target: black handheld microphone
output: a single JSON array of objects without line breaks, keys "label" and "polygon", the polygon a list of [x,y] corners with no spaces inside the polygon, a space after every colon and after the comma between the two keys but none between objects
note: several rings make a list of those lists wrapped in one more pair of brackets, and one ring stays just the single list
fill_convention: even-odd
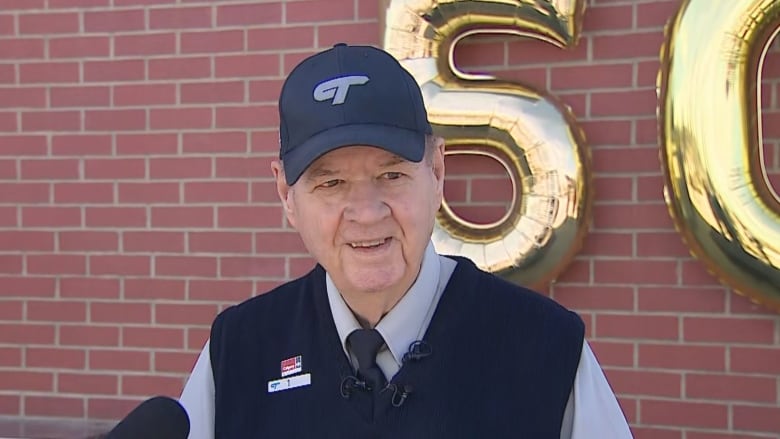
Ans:
[{"label": "black handheld microphone", "polygon": [[157,396],[143,402],[134,409],[110,431],[103,437],[107,439],[187,439],[190,428],[190,422],[186,412],[179,402],[171,398],[163,396]]}]

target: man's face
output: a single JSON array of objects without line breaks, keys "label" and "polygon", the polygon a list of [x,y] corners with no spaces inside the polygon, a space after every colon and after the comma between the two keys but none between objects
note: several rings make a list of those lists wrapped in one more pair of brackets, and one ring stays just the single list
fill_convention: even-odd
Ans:
[{"label": "man's face", "polygon": [[382,149],[368,146],[351,146],[339,148],[324,155],[315,161],[292,187],[286,184],[281,164],[275,161],[273,168],[280,196],[289,222],[300,234],[307,249],[328,272],[344,296],[359,297],[364,294],[382,294],[390,298],[399,299],[417,278],[425,248],[429,242],[437,211],[442,201],[444,170],[444,142],[438,142],[431,153],[419,163],[410,162]]}]

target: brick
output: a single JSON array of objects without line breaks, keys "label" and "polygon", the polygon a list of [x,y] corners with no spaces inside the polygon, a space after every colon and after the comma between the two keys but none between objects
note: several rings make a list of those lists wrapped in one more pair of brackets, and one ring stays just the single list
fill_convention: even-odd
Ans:
[{"label": "brick", "polygon": [[0,273],[13,274],[19,274],[22,272],[23,262],[23,256],[19,254],[11,254],[9,255],[0,255]]},{"label": "brick", "polygon": [[276,206],[272,207],[258,206],[220,206],[217,211],[218,219],[218,226],[221,228],[257,228],[282,227],[282,209]]},{"label": "brick", "polygon": [[86,394],[100,394],[113,395],[118,393],[118,377],[114,375],[102,374],[91,373],[59,373],[57,381],[57,391],[61,393]]},{"label": "brick", "polygon": [[151,109],[149,118],[150,120],[150,128],[154,130],[173,129],[187,129],[208,128],[212,127],[212,108],[168,108],[166,109]]},{"label": "brick", "polygon": [[0,15],[0,35],[15,35],[17,32],[15,24],[15,16],[10,14]]},{"label": "brick", "polygon": [[171,8],[157,8],[149,10],[149,24],[151,29],[175,29],[206,28],[211,27],[212,19],[211,13],[212,8],[207,6],[201,7],[191,7],[187,8],[178,6]]},{"label": "brick", "polygon": [[124,297],[128,299],[153,300],[165,299],[172,300],[183,300],[185,296],[186,282],[183,280],[145,278],[128,278],[124,280]]},{"label": "brick", "polygon": [[145,33],[136,35],[118,35],[114,37],[114,54],[118,56],[138,56],[153,55],[172,54],[176,52],[176,34],[172,33]]},{"label": "brick", "polygon": [[152,348],[159,348],[182,349],[184,346],[184,333],[182,329],[151,327],[124,327],[122,330],[122,340],[123,346],[131,347]]},{"label": "brick", "polygon": [[682,375],[678,373],[656,372],[637,370],[607,369],[605,372],[610,384],[615,389],[619,389],[620,394],[625,394],[643,396],[654,396],[678,398],[682,395],[682,383],[683,379]]},{"label": "brick", "polygon": [[131,60],[106,60],[84,61],[84,80],[88,82],[99,82],[130,81],[143,80],[145,75],[145,68],[143,60],[129,59]]},{"label": "brick", "polygon": [[597,35],[592,38],[593,49],[592,50],[594,59],[598,60],[607,59],[628,59],[642,57],[657,57],[660,48],[663,42],[663,35],[659,32],[638,32],[636,33],[623,33],[612,35]]},{"label": "brick", "polygon": [[657,104],[657,98],[655,90],[649,88],[644,90],[608,91],[591,93],[590,98],[591,109],[590,116],[622,116],[643,115],[653,112]]},{"label": "brick", "polygon": [[84,175],[86,179],[101,180],[130,179],[145,178],[146,171],[145,160],[141,159],[130,159],[126,158],[118,159],[106,159],[101,158],[97,159],[86,159],[83,161],[84,165]]},{"label": "brick", "polygon": [[226,132],[189,133],[183,133],[183,152],[188,153],[243,153],[247,152],[247,137],[245,133],[241,132],[228,131]]},{"label": "brick", "polygon": [[129,231],[123,232],[123,250],[126,252],[155,252],[153,253],[164,252],[183,253],[185,250],[185,234],[181,232],[153,231],[139,231],[135,232]]},{"label": "brick", "polygon": [[34,63],[27,63],[19,65],[19,83],[74,83],[79,81],[79,64],[75,62],[36,62]]},{"label": "brick", "polygon": [[0,155],[5,156],[18,156],[41,155],[46,154],[47,144],[46,136],[42,135],[34,135],[26,134],[24,135],[0,135]]},{"label": "brick", "polygon": [[80,177],[79,166],[79,161],[75,159],[24,159],[20,161],[21,177],[26,180],[64,180],[77,179]]},{"label": "brick", "polygon": [[49,0],[48,5],[49,9],[69,8],[88,8],[108,6],[110,1],[111,0]]},{"label": "brick", "polygon": [[658,148],[639,148],[623,149],[611,148],[609,149],[596,149],[592,151],[593,159],[593,169],[595,172],[614,173],[655,172],[661,168],[661,164],[658,160]]},{"label": "brick", "polygon": [[111,92],[109,87],[99,86],[81,86],[79,87],[54,87],[50,88],[50,101],[52,107],[105,107],[110,105],[111,101]]},{"label": "brick", "polygon": [[213,257],[181,256],[157,256],[155,259],[155,274],[163,276],[183,276],[206,277],[214,277],[217,273],[217,259]]},{"label": "brick", "polygon": [[154,363],[153,369],[157,372],[184,372],[192,370],[197,359],[197,355],[195,354],[182,352],[155,352]]},{"label": "brick", "polygon": [[204,206],[184,206],[180,207],[151,207],[151,223],[152,227],[173,227],[177,228],[188,227],[212,227],[214,214],[212,207]]},{"label": "brick", "polygon": [[183,79],[206,78],[211,76],[211,62],[210,57],[182,57],[158,59],[149,59],[149,79],[153,80],[164,79]]},{"label": "brick", "polygon": [[725,371],[725,350],[723,346],[712,346],[685,344],[639,344],[639,366],[644,368],[681,369],[703,371]]},{"label": "brick", "polygon": [[56,279],[44,277],[32,277],[26,276],[22,277],[8,276],[0,276],[0,296],[5,297],[10,297],[14,296],[31,298],[32,297],[54,297],[56,290]]},{"label": "brick", "polygon": [[236,202],[240,203],[249,201],[249,192],[248,183],[244,182],[240,182],[214,181],[215,182],[189,182],[184,184],[184,198],[186,203],[227,203]]},{"label": "brick", "polygon": [[642,257],[674,257],[685,254],[688,250],[678,233],[674,232],[646,232],[637,234],[636,238],[637,242],[637,256]]},{"label": "brick", "polygon": [[490,178],[475,178],[471,180],[471,201],[476,203],[489,202],[494,202],[509,203],[512,199],[512,184],[505,172],[503,175],[497,176]]},{"label": "brick", "polygon": [[89,255],[90,275],[109,275],[132,276],[145,276],[151,273],[151,265],[149,256],[113,255],[100,254],[102,255]]},{"label": "brick", "polygon": [[220,267],[220,275],[227,278],[244,277],[275,278],[283,278],[285,275],[285,262],[284,258],[278,257],[222,257]]},{"label": "brick", "polygon": [[681,264],[682,284],[694,286],[698,285],[703,286],[715,286],[720,285],[715,277],[707,270],[705,264],[700,260],[691,260],[689,261],[683,261]]},{"label": "brick", "polygon": [[146,303],[108,302],[90,302],[90,318],[92,322],[117,323],[151,323],[151,305]]},{"label": "brick", "polygon": [[726,291],[722,288],[673,287],[666,286],[660,287],[640,286],[638,290],[638,304],[640,311],[651,311],[712,313],[721,313],[725,311],[725,301]]},{"label": "brick", "polygon": [[18,210],[16,206],[0,206],[0,226],[5,227],[18,227],[17,220],[18,215],[16,210]]},{"label": "brick", "polygon": [[634,254],[634,246],[632,234],[623,233],[593,232],[588,234],[581,250],[579,253],[583,255],[617,256],[632,257]]},{"label": "brick", "polygon": [[43,13],[25,14],[19,15],[19,25],[18,30],[20,34],[44,34],[75,33],[79,31],[79,14],[76,12],[64,12],[62,13]]},{"label": "brick", "polygon": [[637,200],[642,201],[656,201],[664,192],[664,180],[662,176],[658,175],[654,176],[639,176],[636,180],[636,186]]},{"label": "brick", "polygon": [[571,309],[616,310],[633,310],[634,306],[634,297],[633,288],[627,287],[595,286],[556,285],[554,296],[556,301]]},{"label": "brick", "polygon": [[509,66],[522,65],[534,65],[538,64],[547,66],[551,64],[563,62],[585,61],[588,57],[589,41],[584,39],[580,41],[577,45],[564,50],[559,49],[539,40],[522,39],[518,39],[507,42],[507,62]]},{"label": "brick", "polygon": [[261,80],[251,81],[249,84],[249,98],[250,102],[256,102],[273,103],[278,101],[283,81],[279,79],[268,79],[266,80]]},{"label": "brick", "polygon": [[46,89],[41,87],[20,87],[6,88],[4,87],[0,89],[0,107],[5,108],[40,108],[46,106]]},{"label": "brick", "polygon": [[775,320],[767,318],[731,318],[709,317],[684,317],[683,322],[683,329],[684,339],[688,341],[705,342],[753,343],[773,344],[775,334]]},{"label": "brick", "polygon": [[132,204],[136,203],[145,204],[174,203],[178,203],[180,199],[178,183],[163,183],[154,182],[150,183],[118,183],[118,202],[124,204]]},{"label": "brick", "polygon": [[0,347],[0,366],[5,367],[20,367],[22,364],[22,347]]},{"label": "brick", "polygon": [[266,181],[264,182],[253,182],[251,185],[251,201],[254,203],[279,203],[279,197],[274,183],[270,181]]},{"label": "brick", "polygon": [[50,396],[44,396],[26,395],[24,403],[25,411],[25,415],[30,416],[52,416],[76,418],[80,418],[84,416],[84,402],[82,398],[72,397]]},{"label": "brick", "polygon": [[651,118],[634,121],[635,127],[636,144],[657,145],[658,141],[658,123],[655,117]]},{"label": "brick", "polygon": [[22,227],[56,227],[81,226],[81,209],[77,207],[36,206],[28,206],[22,208]]},{"label": "brick", "polygon": [[5,415],[13,416],[15,417],[21,415],[21,396],[17,395],[0,395],[0,414]]},{"label": "brick", "polygon": [[92,134],[64,134],[52,136],[52,154],[59,156],[78,156],[107,155],[111,154],[112,144],[112,137],[108,134],[102,134],[98,135]]},{"label": "brick", "polygon": [[265,252],[272,253],[299,254],[308,254],[298,232],[290,232],[265,232],[256,234],[255,241],[255,248],[257,252],[261,253]]},{"label": "brick", "polygon": [[85,11],[83,17],[84,23],[84,30],[87,32],[115,32],[141,30],[145,29],[145,11],[142,9],[130,9],[126,10],[90,11]]},{"label": "brick", "polygon": [[643,423],[652,425],[697,427],[708,428],[723,428],[727,427],[728,411],[728,405],[693,402],[649,400],[641,400],[640,404]]},{"label": "brick", "polygon": [[0,10],[6,11],[11,10],[41,9],[45,8],[44,7],[44,0],[0,0]]},{"label": "brick", "polygon": [[68,349],[44,347],[27,347],[25,358],[27,367],[66,369],[84,369],[86,362],[86,352],[82,349]]},{"label": "brick", "polygon": [[[282,24],[282,2],[276,2],[274,3],[239,4],[233,5],[223,5],[217,7],[217,26],[246,26],[268,24]],[[287,7],[289,11],[289,5]]]},{"label": "brick", "polygon": [[[310,26],[286,26],[284,27],[273,27],[248,30],[248,44],[249,50],[270,50],[275,51],[279,50],[300,49],[315,49],[314,27]],[[276,64],[278,67],[278,59]]]},{"label": "brick", "polygon": [[279,72],[279,56],[275,54],[242,54],[240,55],[227,55],[215,57],[215,77],[220,78],[252,77],[273,76],[278,76]]},{"label": "brick", "polygon": [[113,398],[109,399],[99,398],[89,398],[87,402],[87,417],[90,419],[101,420],[109,420],[115,423],[117,419],[122,419],[142,402],[143,398],[133,399],[126,398],[120,399]]},{"label": "brick", "polygon": [[656,2],[640,4],[636,5],[637,11],[636,15],[637,19],[637,27],[641,28],[652,27],[663,28],[678,10],[680,6],[678,2],[674,1],[656,1]]},{"label": "brick", "polygon": [[93,370],[139,371],[148,371],[151,365],[150,356],[150,352],[125,349],[120,350],[112,349],[92,349],[89,353],[89,368]]},{"label": "brick", "polygon": [[[31,321],[58,322],[82,322],[86,321],[86,306],[85,302],[79,301],[29,301],[27,304],[27,319]],[[83,260],[81,256],[78,260]]]},{"label": "brick", "polygon": [[0,230],[0,251],[16,251],[20,252],[39,251],[50,251],[54,250],[54,233],[45,231],[13,230],[8,231]]},{"label": "brick", "polygon": [[746,314],[757,315],[776,315],[775,311],[769,308],[756,303],[750,298],[744,296],[735,291],[736,294],[732,294],[728,295],[729,307],[732,315]]},{"label": "brick", "polygon": [[62,325],[59,329],[59,341],[61,345],[70,346],[81,346],[93,348],[97,346],[119,346],[119,328],[111,326],[100,326],[93,324],[88,325]]},{"label": "brick", "polygon": [[765,348],[755,347],[730,347],[730,371],[735,372],[766,374],[771,374],[776,375],[780,374],[780,349],[769,347]]},{"label": "brick", "polygon": [[643,203],[639,204],[601,205],[593,211],[593,221],[595,229],[610,229],[610,231],[630,229],[663,229],[667,230],[672,229],[673,225],[666,205],[661,203],[647,204],[649,203]]},{"label": "brick", "polygon": [[594,278],[597,283],[637,284],[668,284],[672,285],[678,283],[677,265],[675,261],[649,260],[644,260],[634,259],[632,260],[598,260],[594,262]]},{"label": "brick", "polygon": [[631,29],[633,21],[633,15],[634,9],[632,5],[597,5],[587,9],[587,13],[584,14],[582,28],[590,31],[601,30],[607,30],[612,31],[620,29],[627,30]]},{"label": "brick", "polygon": [[42,324],[14,323],[12,324],[0,324],[0,343],[17,344],[30,345],[37,344],[50,345],[54,343],[55,339],[55,329],[54,325],[48,324]]},{"label": "brick", "polygon": [[216,177],[221,178],[254,178],[267,177],[270,173],[270,159],[262,157],[248,157],[219,157],[215,158]]},{"label": "brick", "polygon": [[209,324],[216,316],[218,312],[218,307],[213,304],[158,304],[155,305],[155,322],[161,324],[169,324],[184,325],[191,324],[195,325],[200,324]]},{"label": "brick", "polygon": [[118,6],[146,5],[169,5],[176,2],[176,0],[114,0],[114,4]]},{"label": "brick", "polygon": [[177,395],[180,393],[184,383],[180,377],[126,375],[122,377],[121,390],[122,394],[131,395],[141,395],[146,396],[151,394],[172,395]]},{"label": "brick", "polygon": [[31,391],[51,391],[53,388],[53,374],[48,372],[14,371],[10,371],[0,370],[0,390]]},{"label": "brick", "polygon": [[349,41],[358,42],[362,44],[377,46],[381,45],[375,23],[366,22],[360,23],[347,23],[332,25],[320,25],[317,27],[318,43],[321,47],[325,45],[330,46],[340,42]]},{"label": "brick", "polygon": [[635,347],[633,342],[618,342],[595,340],[590,340],[589,344],[600,365],[604,367],[611,366],[622,366],[629,367],[634,366]]},{"label": "brick", "polygon": [[259,126],[271,124],[278,125],[278,108],[274,105],[245,105],[247,106],[234,107],[230,106],[218,107],[216,110],[216,128],[253,128]]},{"label": "brick", "polygon": [[602,314],[596,316],[596,331],[598,337],[640,339],[675,340],[679,339],[679,319],[675,316],[662,316],[640,315],[633,314],[625,315]]},{"label": "brick", "polygon": [[686,374],[685,396],[690,398],[735,401],[746,401],[772,403],[777,400],[777,390],[774,378],[766,377],[758,377],[715,374]]},{"label": "brick", "polygon": [[117,154],[122,155],[141,155],[143,156],[155,154],[175,154],[178,149],[178,136],[175,134],[156,134],[145,133],[141,134],[121,134],[116,136],[116,144]]},{"label": "brick", "polygon": [[87,130],[92,131],[134,131],[146,129],[146,111],[140,109],[116,110],[89,110],[85,111],[85,125]]},{"label": "brick", "polygon": [[112,299],[119,299],[119,279],[107,278],[98,278],[90,276],[91,277],[69,277],[61,278],[59,290],[61,297],[66,298]]},{"label": "brick", "polygon": [[56,183],[54,186],[54,199],[56,203],[110,203],[114,202],[113,183],[95,183],[79,182],[77,183]]},{"label": "brick", "polygon": [[[253,242],[251,233],[230,232],[221,232],[189,232],[188,237],[188,248],[190,252],[199,253],[248,253],[252,252],[252,244]],[[278,250],[280,253],[284,250]]]},{"label": "brick", "polygon": [[146,227],[147,223],[147,215],[145,207],[87,207],[85,210],[85,223],[87,227]]},{"label": "brick", "polygon": [[190,300],[207,301],[226,301],[236,303],[247,299],[251,297],[254,290],[252,281],[242,280],[226,280],[222,279],[216,280],[205,279],[190,281],[187,298]]},{"label": "brick", "polygon": [[0,132],[13,132],[18,131],[17,114],[14,112],[0,112]]},{"label": "brick", "polygon": [[24,320],[23,316],[24,312],[23,307],[24,303],[21,301],[13,300],[15,301],[3,300],[0,303],[0,321],[20,321]]},{"label": "brick", "polygon": [[182,84],[180,91],[180,99],[182,103],[209,103],[242,102],[244,99],[244,83],[241,81],[233,81],[229,82],[215,82],[187,84]]},{"label": "brick", "polygon": [[754,431],[759,431],[771,433],[777,433],[780,429],[780,408],[776,407],[767,407],[745,406],[737,405],[733,407],[733,424],[736,429]]},{"label": "brick", "polygon": [[81,114],[77,111],[31,111],[27,112],[22,112],[21,118],[23,131],[31,132],[34,131],[78,131],[81,127]]},{"label": "brick", "polygon": [[27,272],[31,274],[86,274],[86,261],[84,255],[62,254],[31,254],[26,256],[27,266]]},{"label": "brick", "polygon": [[631,143],[631,138],[632,124],[630,121],[600,120],[594,120],[586,121],[580,120],[578,123],[585,133],[588,143],[592,146],[603,146],[612,145],[621,146]]},{"label": "brick", "polygon": [[130,85],[118,85],[113,88],[113,102],[115,106],[141,106],[164,105],[171,105],[176,103],[176,84],[134,84]]},{"label": "brick", "polygon": [[0,45],[0,59],[42,59],[44,56],[45,44],[45,40],[41,38],[16,38],[14,39],[4,39],[2,45]]},{"label": "brick", "polygon": [[211,53],[238,52],[244,50],[244,30],[221,30],[219,31],[191,32],[183,32],[180,36],[180,49],[182,54],[195,53]]},{"label": "brick", "polygon": [[636,85],[639,87],[655,86],[658,82],[659,72],[661,65],[659,60],[651,60],[637,63]]},{"label": "brick", "polygon": [[332,0],[326,5],[315,0],[304,0],[286,4],[286,14],[285,18],[287,23],[303,22],[320,22],[342,20],[351,20],[355,17],[354,2],[351,0]]},{"label": "brick", "polygon": [[501,42],[497,42],[496,39],[486,35],[477,35],[466,39],[456,46],[453,53],[453,58],[455,66],[462,71],[470,71],[475,72],[481,70],[488,69],[492,70],[498,66],[502,66],[506,64],[505,55],[505,45]]},{"label": "brick", "polygon": [[195,328],[191,327],[187,329],[187,333],[188,349],[194,350],[201,351],[204,346],[210,335],[210,330],[208,324],[204,324],[201,328]]}]

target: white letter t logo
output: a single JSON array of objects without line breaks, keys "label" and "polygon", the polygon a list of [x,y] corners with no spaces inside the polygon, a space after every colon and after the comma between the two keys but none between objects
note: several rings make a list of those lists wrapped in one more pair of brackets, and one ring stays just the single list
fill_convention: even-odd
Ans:
[{"label": "white letter t logo", "polygon": [[340,77],[325,81],[317,85],[313,93],[313,98],[317,101],[322,102],[332,99],[332,105],[344,104],[350,86],[355,85],[362,85],[368,82],[369,78],[363,75],[348,76]]}]

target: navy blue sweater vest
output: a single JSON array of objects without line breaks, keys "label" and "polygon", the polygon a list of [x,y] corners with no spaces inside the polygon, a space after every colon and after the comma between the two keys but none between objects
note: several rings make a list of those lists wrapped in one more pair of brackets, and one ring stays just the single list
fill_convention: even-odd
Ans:
[{"label": "navy blue sweater vest", "polygon": [[[433,352],[428,357],[405,363],[390,383],[413,390],[399,407],[392,404],[393,392],[389,390],[376,396],[358,389],[345,398],[340,390],[343,379],[354,373],[340,343],[328,303],[323,269],[318,266],[305,276],[221,312],[212,325],[210,348],[215,384],[215,435],[216,439],[293,438],[425,438],[496,438],[559,439],[562,417],[573,383],[581,352],[584,330],[581,318],[547,298],[482,271],[466,259],[454,257],[458,263],[441,298],[424,338]],[[281,378],[280,361],[301,355],[303,372],[312,375],[310,385],[268,394],[268,382]]]}]

